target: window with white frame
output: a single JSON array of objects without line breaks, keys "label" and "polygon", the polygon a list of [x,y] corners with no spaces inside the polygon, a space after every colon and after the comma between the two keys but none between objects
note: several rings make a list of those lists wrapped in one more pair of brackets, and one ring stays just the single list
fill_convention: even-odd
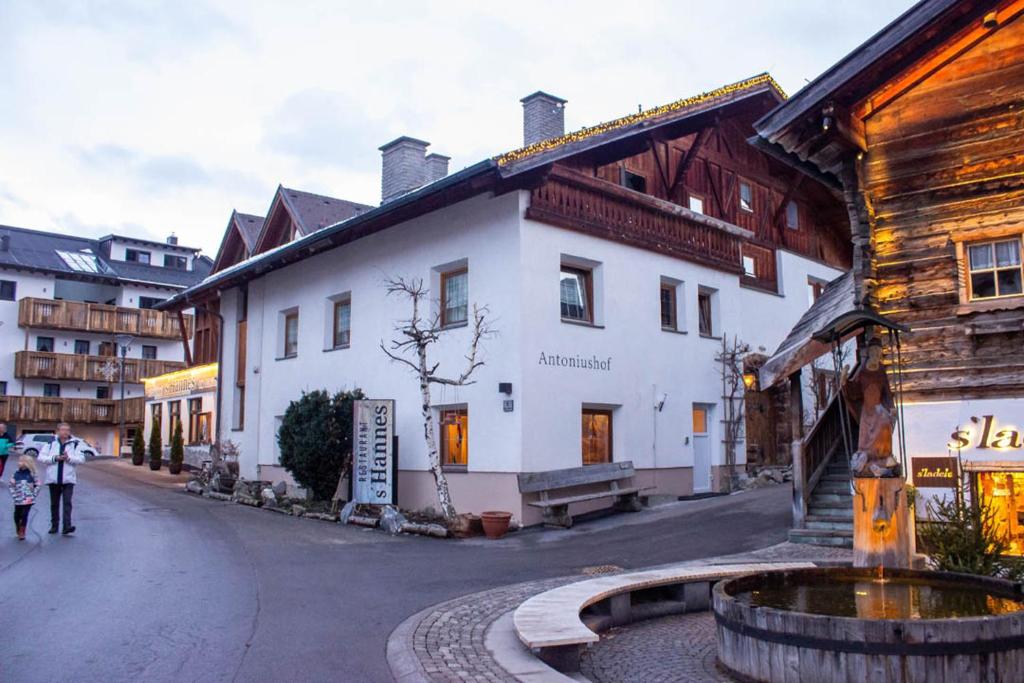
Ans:
[{"label": "window with white frame", "polygon": [[685,331],[685,318],[682,305],[683,299],[683,281],[662,275],[660,279],[659,296],[659,309],[661,326],[664,331]]},{"label": "window with white frame", "polygon": [[292,308],[279,313],[279,340],[278,358],[291,358],[297,356],[298,350],[299,320],[299,312],[298,308]]},{"label": "window with white frame", "polygon": [[991,241],[967,243],[966,248],[969,295],[971,301],[1017,296],[1022,295],[1022,280],[1021,237]]}]

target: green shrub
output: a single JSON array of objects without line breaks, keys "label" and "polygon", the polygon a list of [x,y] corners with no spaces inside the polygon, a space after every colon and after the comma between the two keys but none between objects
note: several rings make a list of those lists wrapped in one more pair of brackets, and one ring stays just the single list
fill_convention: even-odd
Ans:
[{"label": "green shrub", "polygon": [[995,510],[983,501],[971,501],[967,488],[955,488],[952,496],[931,500],[927,503],[928,521],[920,520],[918,524],[918,533],[924,550],[930,557],[936,570],[1006,578],[1013,580],[1024,578],[1024,567],[1018,560],[1004,556],[1009,547],[1009,538],[1004,532],[1000,532]]},{"label": "green shrub", "polygon": [[160,419],[154,419],[153,421],[149,443],[149,465],[151,470],[156,471],[160,469],[162,458],[162,444],[160,424]]},{"label": "green shrub", "polygon": [[132,459],[132,464],[136,466],[140,466],[144,463],[145,455],[145,448],[144,439],[142,435],[142,428],[136,428],[132,441],[131,447]]},{"label": "green shrub", "polygon": [[179,474],[182,470],[184,455],[184,447],[181,421],[177,419],[174,429],[171,441],[169,465],[170,474]]},{"label": "green shrub", "polygon": [[307,488],[317,500],[330,500],[336,490],[341,472],[350,465],[352,449],[353,401],[366,398],[360,389],[349,392],[340,392],[332,396],[325,390],[304,393],[301,398],[290,403],[285,412],[277,437],[281,455],[280,464],[290,472],[297,483]]}]

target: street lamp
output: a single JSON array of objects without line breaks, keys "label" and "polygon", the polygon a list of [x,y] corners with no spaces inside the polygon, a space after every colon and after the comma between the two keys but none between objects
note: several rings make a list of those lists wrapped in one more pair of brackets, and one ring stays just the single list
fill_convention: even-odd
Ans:
[{"label": "street lamp", "polygon": [[123,456],[123,447],[126,436],[125,417],[125,361],[128,350],[133,340],[133,336],[128,334],[120,334],[115,336],[115,342],[120,351],[120,427],[118,445],[118,457]]}]

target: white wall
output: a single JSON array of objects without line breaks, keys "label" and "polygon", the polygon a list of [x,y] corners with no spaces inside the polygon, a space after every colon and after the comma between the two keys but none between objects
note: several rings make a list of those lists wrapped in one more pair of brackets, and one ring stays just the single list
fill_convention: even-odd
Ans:
[{"label": "white wall", "polygon": [[150,265],[163,267],[164,256],[168,254],[176,256],[185,256],[187,260],[187,267],[191,270],[193,266],[194,254],[186,250],[176,249],[170,246],[165,247],[157,244],[137,244],[129,242],[121,242],[113,239],[110,244],[110,258],[114,260],[125,261],[126,251],[130,249],[149,252],[151,256]]}]

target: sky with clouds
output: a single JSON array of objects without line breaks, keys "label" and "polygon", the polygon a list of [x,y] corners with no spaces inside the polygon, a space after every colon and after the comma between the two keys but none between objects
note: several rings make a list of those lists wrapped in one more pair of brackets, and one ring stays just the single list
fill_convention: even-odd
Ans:
[{"label": "sky with clouds", "polygon": [[0,223],[91,236],[117,231],[160,240],[175,231],[182,242],[214,254],[232,209],[264,215],[278,184],[371,204],[380,202],[379,145],[404,133],[433,142],[430,150],[451,156],[453,171],[521,144],[521,97],[539,88],[567,99],[566,128],[578,128],[717,87],[767,70],[792,93],[909,7],[909,0],[761,0],[588,2],[398,2],[187,0],[80,0],[76,2],[0,0]]}]

